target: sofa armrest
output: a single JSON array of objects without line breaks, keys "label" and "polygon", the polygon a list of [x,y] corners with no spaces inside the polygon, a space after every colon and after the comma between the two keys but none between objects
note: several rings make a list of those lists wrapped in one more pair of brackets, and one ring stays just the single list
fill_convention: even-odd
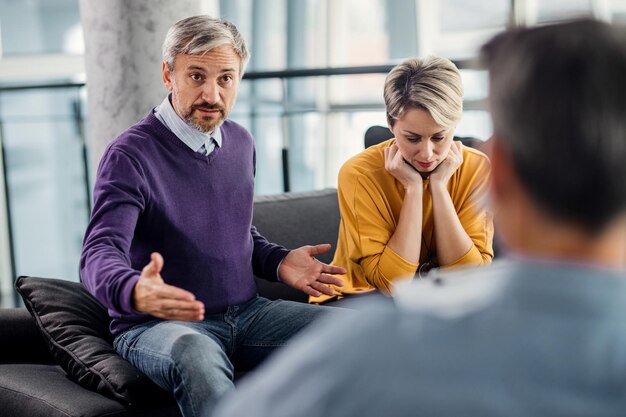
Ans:
[{"label": "sofa armrest", "polygon": [[0,363],[14,363],[18,362],[39,363],[53,363],[53,359],[38,328],[34,320],[28,311],[24,308],[13,308],[9,309],[0,309]]}]

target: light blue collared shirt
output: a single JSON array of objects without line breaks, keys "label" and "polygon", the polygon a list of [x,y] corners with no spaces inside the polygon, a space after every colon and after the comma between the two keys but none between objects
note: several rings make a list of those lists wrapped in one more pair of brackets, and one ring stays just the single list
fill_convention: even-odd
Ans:
[{"label": "light blue collared shirt", "polygon": [[221,147],[222,141],[221,130],[218,128],[210,133],[204,133],[188,125],[175,111],[170,101],[170,95],[168,95],[159,106],[155,107],[155,116],[184,143],[195,152],[206,153],[202,151],[203,145],[206,149],[207,156],[214,150],[215,146]]}]

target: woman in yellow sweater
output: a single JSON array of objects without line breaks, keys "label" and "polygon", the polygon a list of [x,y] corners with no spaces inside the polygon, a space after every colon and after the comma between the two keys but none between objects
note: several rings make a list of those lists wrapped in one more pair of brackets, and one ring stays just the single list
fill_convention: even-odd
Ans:
[{"label": "woman in yellow sweater", "polygon": [[[389,128],[396,137],[369,148],[347,161],[339,172],[338,193],[341,216],[339,236],[333,264],[347,268],[344,287],[333,287],[340,297],[379,289],[388,294],[395,280],[415,274],[424,275],[432,267],[452,267],[490,263],[492,259],[493,222],[485,201],[491,166],[486,155],[453,140],[454,132],[462,113],[463,88],[459,72],[453,63],[444,58],[431,57],[423,59],[409,59],[392,69],[385,81],[384,94]],[[311,297],[311,302],[325,302],[335,297]]]}]

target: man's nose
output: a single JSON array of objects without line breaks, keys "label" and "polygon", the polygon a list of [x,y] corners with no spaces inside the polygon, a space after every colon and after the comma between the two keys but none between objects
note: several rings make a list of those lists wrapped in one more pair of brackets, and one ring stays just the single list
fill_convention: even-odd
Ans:
[{"label": "man's nose", "polygon": [[202,96],[203,100],[210,104],[214,104],[218,103],[220,99],[219,90],[219,86],[214,82],[208,81],[210,82],[206,82],[203,88]]}]

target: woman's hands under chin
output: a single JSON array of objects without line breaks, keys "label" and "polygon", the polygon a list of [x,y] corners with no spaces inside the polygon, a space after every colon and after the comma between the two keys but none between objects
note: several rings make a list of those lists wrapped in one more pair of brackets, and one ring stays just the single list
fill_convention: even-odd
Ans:
[{"label": "woman's hands under chin", "polygon": [[449,180],[456,170],[459,168],[463,161],[462,144],[460,141],[454,141],[446,158],[431,172],[429,177],[431,185],[441,185],[446,186]]},{"label": "woman's hands under chin", "polygon": [[384,149],[385,169],[404,186],[405,189],[412,187],[422,187],[423,181],[421,174],[411,165],[405,160],[399,150],[398,146],[394,142],[392,145]]}]

